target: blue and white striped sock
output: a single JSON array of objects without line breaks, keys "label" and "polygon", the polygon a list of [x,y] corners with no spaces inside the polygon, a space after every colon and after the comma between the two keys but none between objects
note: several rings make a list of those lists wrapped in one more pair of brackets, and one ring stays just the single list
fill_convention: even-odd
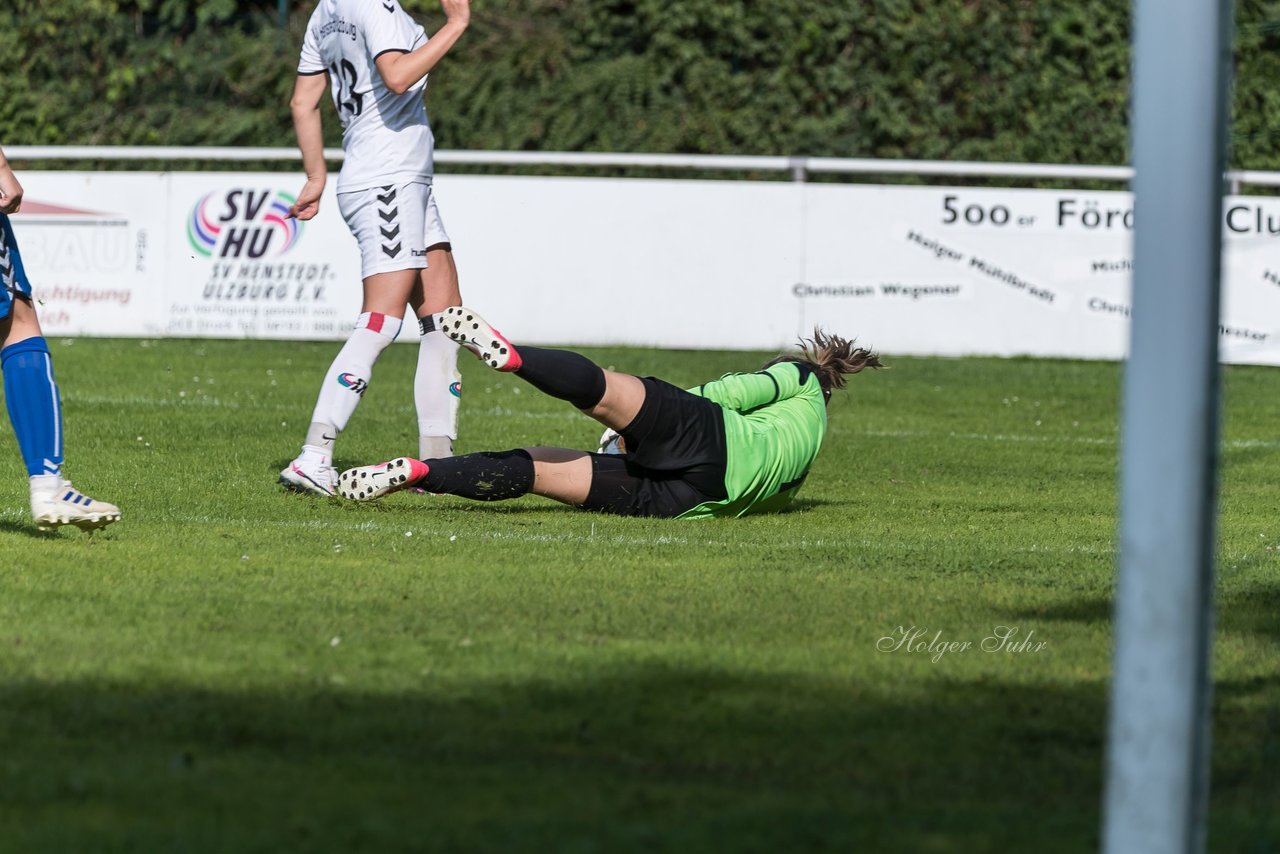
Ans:
[{"label": "blue and white striped sock", "polygon": [[3,371],[3,383],[8,412],[29,476],[60,476],[63,460],[62,416],[59,391],[54,378],[51,355],[44,337],[33,337],[18,342],[0,350],[0,367]]}]

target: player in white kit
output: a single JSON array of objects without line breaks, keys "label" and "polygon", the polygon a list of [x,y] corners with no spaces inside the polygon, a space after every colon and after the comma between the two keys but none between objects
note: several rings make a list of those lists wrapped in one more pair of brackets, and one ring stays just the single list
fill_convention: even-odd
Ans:
[{"label": "player in white kit", "polygon": [[419,424],[420,452],[425,458],[451,455],[461,386],[456,364],[458,346],[434,327],[431,315],[462,302],[449,238],[438,213],[432,191],[434,141],[423,100],[427,74],[454,45],[470,23],[470,0],[440,0],[447,22],[431,37],[393,0],[320,0],[307,25],[290,106],[307,180],[290,213],[302,221],[315,217],[327,179],[319,106],[329,88],[343,128],[344,162],[336,184],[339,209],[359,244],[362,259],[363,303],[355,328],[326,373],[301,453],[281,474],[280,481],[288,487],[320,495],[335,495],[337,477],[331,462],[336,436],[345,428],[369,382],[374,363],[399,332],[409,305],[418,319],[421,336],[414,392]]}]

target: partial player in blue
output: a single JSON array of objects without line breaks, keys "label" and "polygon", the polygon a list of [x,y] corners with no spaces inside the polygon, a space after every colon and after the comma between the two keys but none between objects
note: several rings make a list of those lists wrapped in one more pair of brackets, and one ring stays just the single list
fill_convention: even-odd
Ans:
[{"label": "partial player in blue", "polygon": [[87,497],[62,476],[63,456],[62,416],[59,391],[54,378],[51,355],[39,325],[31,290],[8,215],[19,212],[24,191],[0,148],[0,360],[6,406],[29,477],[32,516],[41,531],[69,524],[90,531],[120,520],[117,506]]}]

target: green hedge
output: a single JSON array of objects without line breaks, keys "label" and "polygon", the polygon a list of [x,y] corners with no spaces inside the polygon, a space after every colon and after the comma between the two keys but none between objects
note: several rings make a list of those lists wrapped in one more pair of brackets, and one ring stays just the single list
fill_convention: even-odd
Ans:
[{"label": "green hedge", "polygon": [[[776,154],[1110,164],[1126,162],[1130,6],[1111,0],[740,0],[494,0],[476,5],[472,30],[433,75],[427,103],[442,148]],[[278,26],[277,2],[165,0],[10,0],[1,15],[0,114],[6,144],[291,145],[293,141],[286,104],[309,4],[292,4],[285,28]],[[1242,0],[1237,11],[1233,166],[1258,169],[1280,169],[1276,140],[1280,121],[1280,3]],[[405,3],[432,31],[443,21],[437,6],[424,0]],[[339,140],[332,112],[325,119],[332,144]]]}]

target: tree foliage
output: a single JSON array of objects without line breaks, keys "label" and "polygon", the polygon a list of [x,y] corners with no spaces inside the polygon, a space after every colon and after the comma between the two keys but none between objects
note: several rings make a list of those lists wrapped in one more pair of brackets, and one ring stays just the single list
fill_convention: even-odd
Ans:
[{"label": "tree foliage", "polygon": [[[441,146],[450,148],[775,154],[1109,164],[1126,162],[1130,40],[1130,5],[1103,0],[851,0],[492,0],[476,4],[472,28],[432,76],[427,102]],[[285,28],[278,26],[276,0],[11,0],[0,14],[0,48],[9,59],[0,69],[0,115],[7,144],[291,145],[288,103],[301,36],[312,4],[291,4]],[[1233,166],[1261,169],[1280,167],[1276,146],[1280,125],[1280,2],[1239,0],[1233,93]],[[431,33],[444,20],[432,0],[403,0]],[[339,141],[331,112],[326,122],[330,143]]]},{"label": "tree foliage", "polygon": [[286,36],[276,30],[265,4],[186,0],[10,0],[14,9],[0,14],[0,47],[10,59],[0,71],[0,84],[6,93],[0,109],[7,144],[77,144],[202,145],[277,144],[287,141],[287,109],[280,115],[292,82],[282,56]]}]

